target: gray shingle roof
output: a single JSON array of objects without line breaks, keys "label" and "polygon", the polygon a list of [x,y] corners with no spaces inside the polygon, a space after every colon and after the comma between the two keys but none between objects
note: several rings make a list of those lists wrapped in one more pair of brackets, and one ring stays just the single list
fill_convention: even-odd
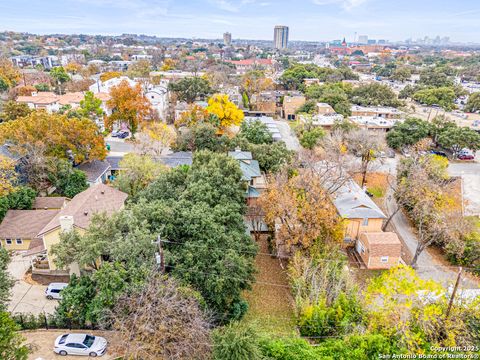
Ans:
[{"label": "gray shingle roof", "polygon": [[106,159],[106,161],[110,164],[111,170],[115,170],[116,171],[121,170],[120,162],[123,158],[123,156],[107,156]]},{"label": "gray shingle roof", "polygon": [[88,182],[94,182],[99,178],[107,171],[111,168],[110,163],[106,161],[94,160],[93,161],[80,164],[77,168],[78,169],[85,172],[87,177]]},{"label": "gray shingle roof", "polygon": [[333,201],[340,215],[345,218],[355,219],[362,218],[387,218],[381,210],[360,187],[352,179],[343,185],[340,189],[335,192]]},{"label": "gray shingle roof", "polygon": [[171,167],[175,167],[183,165],[187,165],[191,166],[193,161],[193,157],[192,152],[185,152],[181,151],[183,152],[176,152],[159,157],[158,160],[164,164],[165,165]]}]

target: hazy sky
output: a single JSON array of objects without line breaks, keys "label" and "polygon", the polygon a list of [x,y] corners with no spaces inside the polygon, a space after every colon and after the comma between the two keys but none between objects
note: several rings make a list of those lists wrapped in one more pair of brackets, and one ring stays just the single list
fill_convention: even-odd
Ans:
[{"label": "hazy sky", "polygon": [[450,36],[453,41],[480,42],[480,0],[474,0],[198,0],[0,0],[0,30],[25,31],[35,33],[72,33],[105,34],[138,33],[168,37],[193,37],[220,38],[224,31],[231,31],[233,38],[256,39],[272,39],[274,25],[281,24],[290,26],[290,40],[324,40],[339,39],[346,35],[347,40],[353,40],[354,33],[367,34],[371,38],[397,40],[427,36]]}]

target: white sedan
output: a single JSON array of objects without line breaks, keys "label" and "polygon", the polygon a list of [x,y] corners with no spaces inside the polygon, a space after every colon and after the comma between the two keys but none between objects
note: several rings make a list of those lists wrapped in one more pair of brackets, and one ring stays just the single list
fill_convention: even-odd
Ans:
[{"label": "white sedan", "polygon": [[86,334],[65,334],[58,336],[55,342],[54,352],[63,356],[70,355],[81,355],[93,357],[105,355],[107,347],[107,340],[102,337]]}]

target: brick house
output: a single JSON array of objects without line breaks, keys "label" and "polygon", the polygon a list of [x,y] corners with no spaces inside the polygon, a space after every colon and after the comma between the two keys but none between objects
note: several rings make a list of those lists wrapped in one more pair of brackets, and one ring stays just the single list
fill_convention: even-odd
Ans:
[{"label": "brick house", "polygon": [[368,269],[388,269],[399,264],[401,259],[400,255],[402,246],[396,234],[392,232],[362,232],[356,243],[356,250]]}]

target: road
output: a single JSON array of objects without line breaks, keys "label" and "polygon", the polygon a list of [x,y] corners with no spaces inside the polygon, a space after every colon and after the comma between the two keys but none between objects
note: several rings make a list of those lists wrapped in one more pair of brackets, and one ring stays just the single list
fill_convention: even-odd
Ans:
[{"label": "road", "polygon": [[298,139],[291,128],[288,122],[284,120],[278,120],[276,123],[280,132],[282,139],[285,143],[288,150],[300,151],[300,145]]},{"label": "road", "polygon": [[29,260],[18,254],[11,257],[11,261],[8,267],[9,272],[15,281],[14,285],[11,292],[11,299],[8,308],[9,312],[16,313],[33,314],[37,315],[42,313],[53,314],[58,302],[55,300],[46,300],[45,293],[46,286],[40,285],[33,285],[24,281],[24,276],[30,265]]},{"label": "road", "polygon": [[[417,264],[418,264],[417,273],[422,279],[428,280],[430,279],[438,282],[447,287],[455,282],[457,274],[456,267],[452,266],[445,266],[436,260],[432,255],[427,247],[419,256]],[[417,237],[411,226],[410,222],[403,212],[401,210],[393,217],[392,222],[396,232],[403,241],[404,244],[412,255],[414,254],[418,243]],[[388,214],[392,214],[397,207],[396,203],[391,191],[386,195],[385,203]],[[463,288],[478,288],[478,284],[468,279],[464,278],[462,285]]]}]

